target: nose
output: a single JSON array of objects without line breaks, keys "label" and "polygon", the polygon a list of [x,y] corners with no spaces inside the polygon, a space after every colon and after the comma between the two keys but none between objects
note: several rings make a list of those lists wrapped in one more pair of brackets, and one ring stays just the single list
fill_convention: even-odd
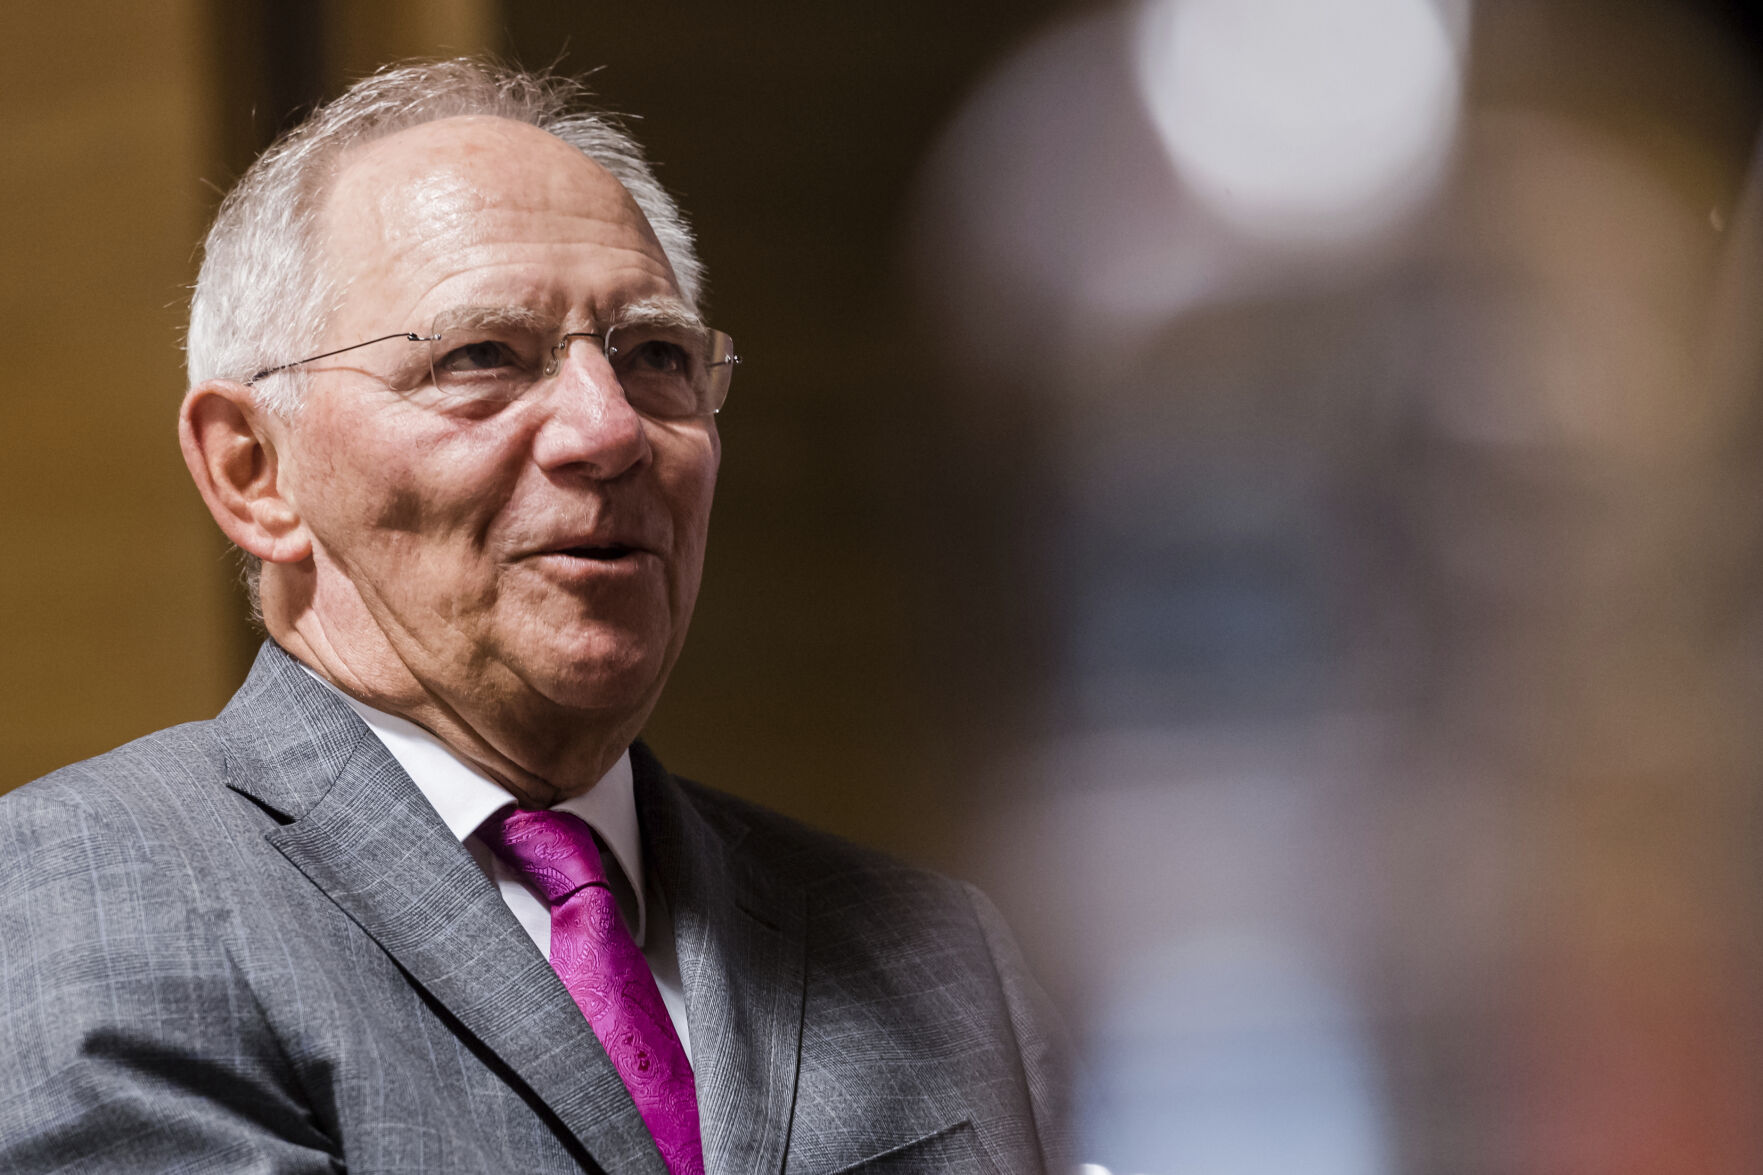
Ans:
[{"label": "nose", "polygon": [[546,471],[578,469],[598,480],[611,480],[651,459],[645,422],[628,401],[605,355],[599,335],[571,334],[560,341],[554,361],[558,367],[542,403],[546,414],[533,443],[535,460]]}]

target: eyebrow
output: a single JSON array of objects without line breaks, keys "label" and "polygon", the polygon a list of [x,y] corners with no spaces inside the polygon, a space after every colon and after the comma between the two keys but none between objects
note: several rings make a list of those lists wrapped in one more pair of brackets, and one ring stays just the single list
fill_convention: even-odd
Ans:
[{"label": "eyebrow", "polygon": [[526,307],[512,306],[468,306],[443,311],[434,318],[431,329],[438,333],[458,329],[478,329],[486,327],[506,327],[539,328],[554,326],[553,320]]},{"label": "eyebrow", "polygon": [[622,307],[613,317],[609,325],[681,326],[702,328],[704,324],[700,316],[680,299],[665,295],[645,299]]},{"label": "eyebrow", "polygon": [[[523,306],[467,306],[442,311],[433,321],[431,329],[437,332],[459,329],[501,328],[556,329],[561,325],[553,318]],[[664,295],[641,300],[627,305],[615,312],[605,326],[634,325],[703,327],[703,322],[699,315],[680,299]]]}]

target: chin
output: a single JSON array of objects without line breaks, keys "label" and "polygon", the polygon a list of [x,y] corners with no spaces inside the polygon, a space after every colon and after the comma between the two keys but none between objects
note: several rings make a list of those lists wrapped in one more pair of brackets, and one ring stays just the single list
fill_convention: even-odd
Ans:
[{"label": "chin", "polygon": [[559,649],[527,663],[521,676],[548,701],[562,708],[589,713],[628,710],[640,707],[646,712],[659,693],[672,659],[660,649],[580,650]]}]

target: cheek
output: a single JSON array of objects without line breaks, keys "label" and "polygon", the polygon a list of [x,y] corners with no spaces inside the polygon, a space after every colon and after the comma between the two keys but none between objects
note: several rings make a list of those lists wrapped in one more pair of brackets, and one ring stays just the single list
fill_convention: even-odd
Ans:
[{"label": "cheek", "polygon": [[447,559],[458,562],[467,549],[480,545],[499,498],[497,488],[504,483],[505,447],[493,443],[495,436],[471,435],[460,429],[412,428],[394,412],[326,412],[313,409],[303,430],[302,455],[311,455],[295,469],[302,511],[316,539],[353,565]]},{"label": "cheek", "polygon": [[373,521],[377,529],[395,532],[419,533],[423,529],[426,513],[425,496],[406,482],[396,479],[396,474],[389,492],[379,506],[377,514]]},{"label": "cheek", "polygon": [[318,537],[332,541],[377,541],[378,545],[402,546],[402,540],[434,530],[436,507],[440,505],[424,490],[423,479],[394,452],[380,451],[364,446],[353,446],[333,452],[330,460],[308,480],[308,497],[314,504],[308,513]]},{"label": "cheek", "polygon": [[708,529],[718,464],[716,451],[713,447],[709,454],[701,460],[683,466],[680,473],[666,488],[672,507],[682,561],[695,569],[701,562]]}]

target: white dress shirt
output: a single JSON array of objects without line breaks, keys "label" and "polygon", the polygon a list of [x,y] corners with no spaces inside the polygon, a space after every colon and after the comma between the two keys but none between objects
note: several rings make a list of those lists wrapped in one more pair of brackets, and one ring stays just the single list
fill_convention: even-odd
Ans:
[{"label": "white dress shirt", "polygon": [[[456,754],[429,731],[405,719],[370,707],[337,690],[399,763],[493,883],[517,920],[545,957],[549,958],[551,927],[549,909],[543,899],[475,834],[484,820],[516,799],[482,770]],[[611,852],[606,874],[627,926],[648,963],[688,1060],[692,1057],[684,999],[670,917],[660,892],[646,877],[634,798],[632,770],[628,750],[590,790],[553,806],[582,818]]]}]

